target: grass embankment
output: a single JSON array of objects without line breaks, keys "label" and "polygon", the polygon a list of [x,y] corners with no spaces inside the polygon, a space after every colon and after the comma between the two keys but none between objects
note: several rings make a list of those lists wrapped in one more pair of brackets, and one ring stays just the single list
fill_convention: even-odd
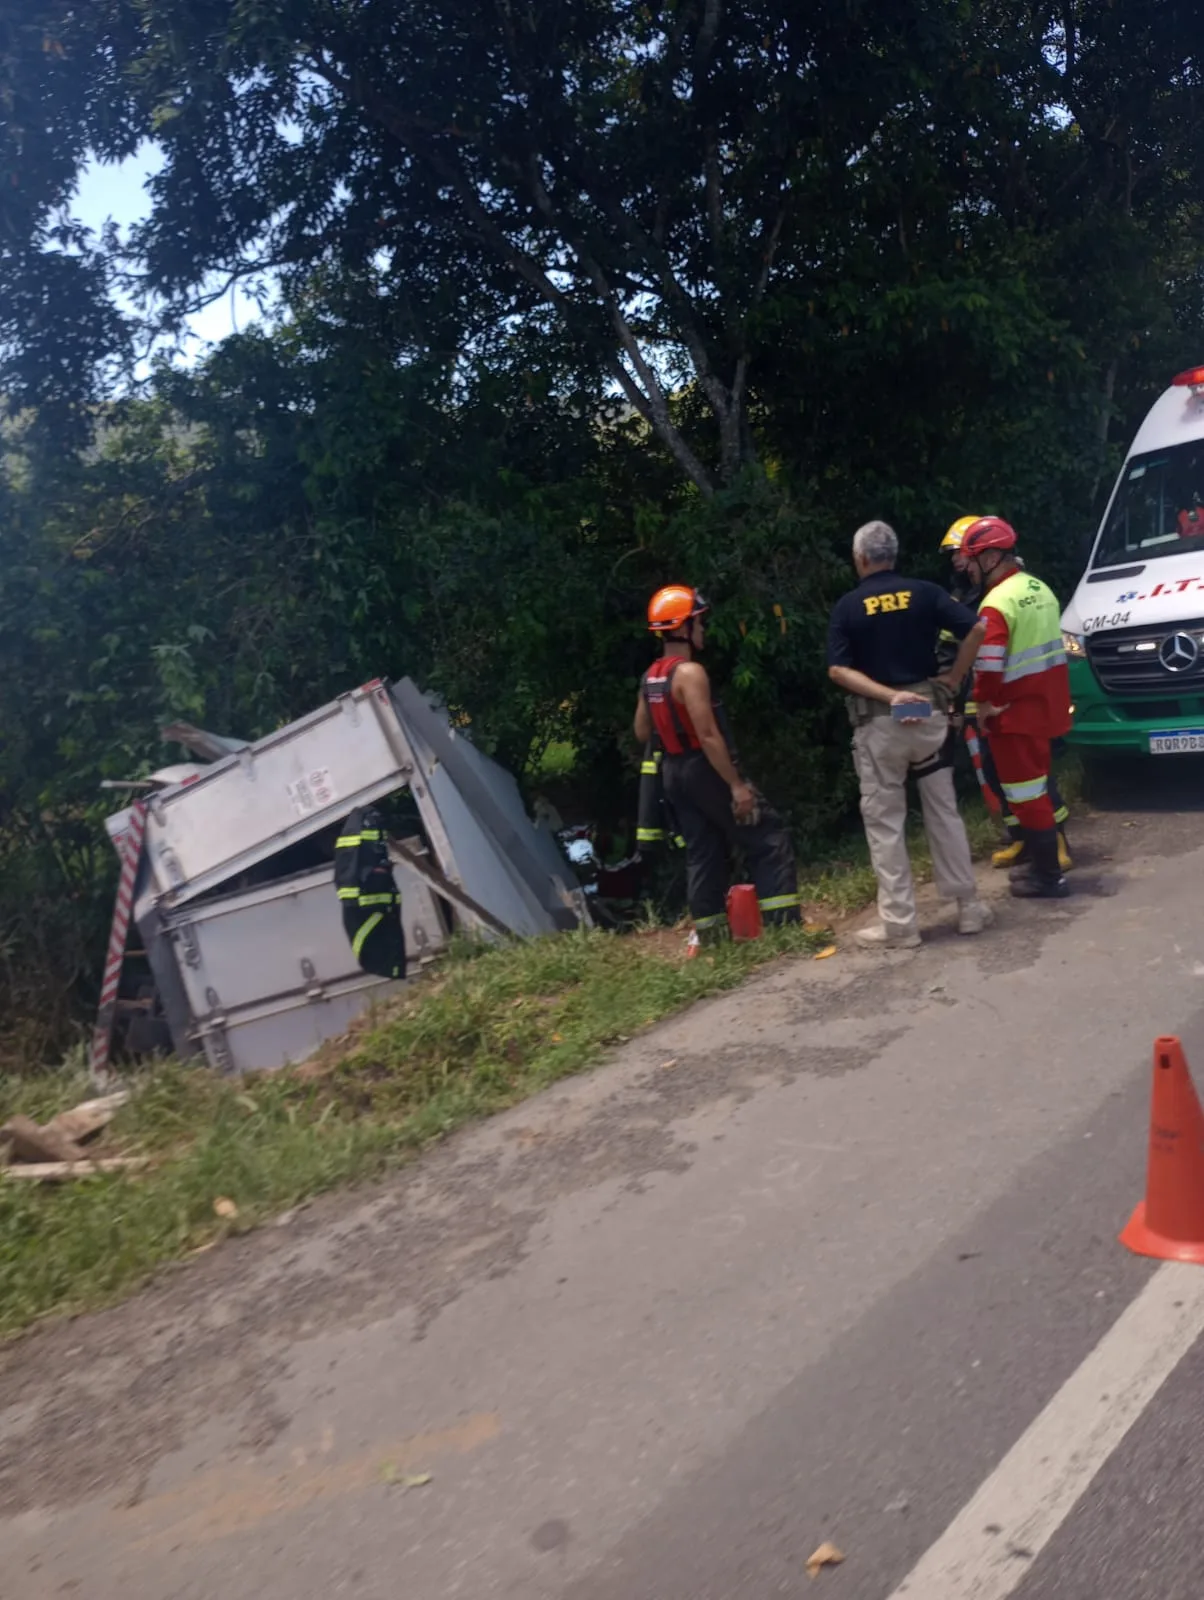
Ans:
[{"label": "grass embankment", "polygon": [[[459,956],[387,1018],[357,1034],[338,1061],[236,1081],[220,1079],[207,1070],[163,1065],[135,1079],[136,1094],[103,1136],[105,1147],[152,1156],[152,1166],[135,1176],[96,1176],[47,1187],[0,1176],[0,1333],[11,1333],[44,1314],[100,1304],[137,1283],[158,1265],[197,1250],[225,1232],[245,1228],[332,1187],[376,1176],[419,1146],[467,1121],[508,1106],[596,1059],[600,1052],[697,999],[738,985],[754,968],[782,954],[816,950],[820,937],[797,928],[775,931],[757,944],[723,945],[693,961],[683,961],[681,935],[572,934]],[[0,1084],[0,1113],[20,1110],[42,1121],[89,1093],[83,1073],[62,1072]],[[214,1211],[217,1200],[233,1201],[238,1216],[223,1218]]]},{"label": "grass embankment", "polygon": [[[454,954],[435,975],[415,986],[398,1009],[355,1034],[342,1050],[306,1068],[234,1081],[168,1063],[137,1075],[133,1099],[103,1136],[104,1149],[151,1156],[151,1166],[135,1176],[97,1176],[48,1187],[0,1177],[0,1335],[12,1333],[44,1315],[102,1304],[135,1286],[159,1265],[204,1248],[223,1234],[252,1226],[328,1189],[377,1176],[424,1144],[469,1120],[499,1110],[588,1065],[604,1050],[703,997],[732,988],[757,967],[784,954],[816,953],[827,937],[799,928],[772,931],[758,944],[722,945],[695,961],[684,961],[684,934],[657,930],[623,936],[591,932]],[[828,922],[872,901],[875,882],[860,839],[807,872],[801,885],[813,918]],[[56,1073],[0,1082],[0,1120],[19,1110],[42,1121],[89,1094],[79,1062]],[[971,841],[979,856],[996,841],[995,829],[980,807],[966,808]],[[928,876],[927,846],[916,836],[912,851],[918,878]],[[237,1215],[218,1215],[218,1200],[232,1201]]]}]

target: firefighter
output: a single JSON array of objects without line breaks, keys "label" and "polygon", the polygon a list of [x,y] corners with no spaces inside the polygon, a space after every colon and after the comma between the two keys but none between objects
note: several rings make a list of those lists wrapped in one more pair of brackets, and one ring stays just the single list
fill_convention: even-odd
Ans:
[{"label": "firefighter", "polygon": [[[1019,823],[1008,806],[986,741],[980,737],[975,705],[963,689],[954,708],[962,717],[964,739],[983,800],[988,810],[1004,827],[1009,843],[992,853],[992,865],[1001,869],[1026,864],[1028,847]],[[949,586],[950,595],[959,603],[976,610],[981,602],[981,590],[970,580],[962,547],[967,529],[981,518],[975,516],[963,516],[954,522],[943,537],[940,549],[952,557],[953,580]],[[1069,814],[1051,771],[1050,790],[1058,833],[1059,864],[1063,873],[1073,866],[1064,827]],[[942,670],[949,670],[956,654],[957,642],[948,631],[942,633],[938,657]],[[1017,567],[1023,570],[1023,562],[1017,558]]]},{"label": "firefighter", "polygon": [[793,849],[783,821],[740,772],[721,708],[713,700],[708,674],[697,658],[705,644],[705,620],[710,608],[698,591],[686,585],[671,585],[656,592],[648,606],[648,629],[662,638],[662,654],[643,677],[635,718],[635,738],[652,749],[645,762],[658,762],[666,803],[686,848],[688,904],[698,939],[710,943],[727,933],[725,907],[729,852],[737,849],[744,855],[755,884],[764,922],[775,924],[799,921],[801,908]]},{"label": "firefighter", "polygon": [[975,521],[980,520],[979,515],[967,515],[959,518],[950,525],[941,542],[941,552],[950,556],[954,577],[948,588],[951,596],[960,604],[976,610],[982,595],[971,581],[961,551],[966,531]]},{"label": "firefighter", "polygon": [[344,926],[354,957],[364,971],[387,978],[402,979],[406,976],[406,949],[401,914],[401,897],[396,886],[381,818],[374,806],[354,809],[336,840],[334,880],[342,910]]},{"label": "firefighter", "polygon": [[1011,892],[1018,897],[1063,898],[1068,892],[1059,855],[1059,840],[1051,782],[1052,742],[1065,734],[1071,726],[1069,680],[1058,602],[1050,589],[1018,564],[1015,529],[1001,518],[990,516],[977,519],[965,532],[961,551],[969,579],[981,587],[980,617],[987,627],[977,659],[973,695],[978,721],[1001,784],[1004,799],[1028,847],[1026,864],[1013,870]]},{"label": "firefighter", "polygon": [[856,531],[852,553],[860,583],[833,608],[829,625],[828,664],[830,679],[845,691],[866,834],[878,888],[878,923],[855,934],[859,942],[870,947],[915,947],[920,943],[913,883],[906,841],[908,775],[916,777],[938,892],[959,904],[959,933],[978,935],[991,921],[991,912],[978,898],[969,845],[957,805],[947,750],[951,681],[936,680],[936,650],[942,626],[962,641],[950,676],[967,674],[983,633],[972,611],[957,605],[939,585],[905,577],[896,570],[898,539],[886,522],[872,521]]}]

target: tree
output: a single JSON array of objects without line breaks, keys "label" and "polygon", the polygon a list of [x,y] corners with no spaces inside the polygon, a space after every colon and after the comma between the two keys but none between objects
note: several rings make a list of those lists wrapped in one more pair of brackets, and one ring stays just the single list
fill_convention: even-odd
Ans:
[{"label": "tree", "polygon": [[[11,94],[45,109],[39,133],[49,171],[23,236],[63,192],[86,149],[116,160],[148,138],[162,147],[166,166],[152,182],[154,213],[133,239],[127,267],[175,313],[238,278],[277,270],[294,289],[323,261],[365,273],[405,308],[414,350],[455,349],[516,318],[546,327],[554,318],[657,434],[689,481],[707,493],[756,457],[746,400],[760,341],[758,317],[791,234],[790,277],[806,281],[817,231],[801,213],[847,200],[854,163],[868,160],[901,113],[922,103],[933,70],[956,47],[963,9],[937,0],[827,0],[801,8],[725,0],[405,0],[299,0],[287,7],[228,0],[99,0],[85,8],[38,0],[33,18],[12,32]],[[714,432],[700,443],[675,415],[674,391],[691,383]]]},{"label": "tree", "polygon": [[113,303],[114,263],[111,252],[63,213],[63,203],[72,188],[89,138],[76,102],[69,131],[55,124],[55,102],[42,96],[67,68],[64,49],[55,39],[59,26],[69,24],[70,8],[59,3],[36,9],[6,0],[0,6],[0,351],[18,354],[0,368],[0,392],[14,409],[36,406],[36,425],[43,438],[54,438],[59,446],[86,435],[87,419],[79,403],[98,399],[129,356],[131,328]]}]

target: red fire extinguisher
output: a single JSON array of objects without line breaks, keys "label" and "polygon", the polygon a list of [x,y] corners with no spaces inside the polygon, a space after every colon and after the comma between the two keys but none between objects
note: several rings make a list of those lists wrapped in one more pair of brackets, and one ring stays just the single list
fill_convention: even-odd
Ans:
[{"label": "red fire extinguisher", "polygon": [[726,909],[730,933],[733,940],[755,940],[761,937],[763,929],[761,912],[755,887],[749,884],[740,884],[732,886],[727,895]]}]

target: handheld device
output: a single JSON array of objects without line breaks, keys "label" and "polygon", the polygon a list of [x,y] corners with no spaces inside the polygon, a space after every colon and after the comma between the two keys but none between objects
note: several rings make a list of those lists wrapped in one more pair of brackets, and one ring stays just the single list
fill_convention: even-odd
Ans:
[{"label": "handheld device", "polygon": [[892,705],[890,709],[892,718],[897,721],[906,721],[931,717],[933,713],[933,705],[927,701],[909,702]]}]

